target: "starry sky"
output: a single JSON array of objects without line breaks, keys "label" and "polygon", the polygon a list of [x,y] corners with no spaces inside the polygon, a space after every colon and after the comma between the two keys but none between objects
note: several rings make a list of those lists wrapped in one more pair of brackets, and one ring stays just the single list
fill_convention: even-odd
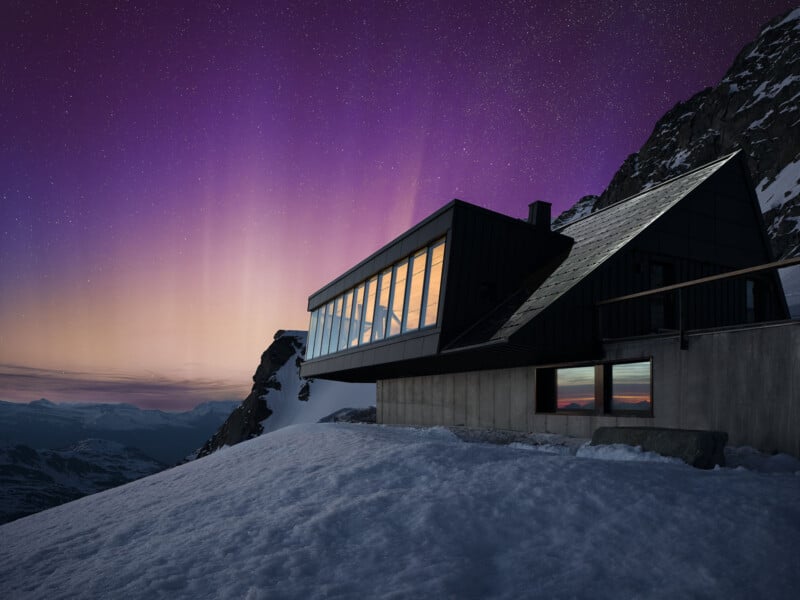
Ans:
[{"label": "starry sky", "polygon": [[287,2],[222,2],[5,0],[0,11],[0,400],[125,401],[149,408],[182,409],[209,399],[235,399],[245,396],[260,355],[277,329],[306,329],[308,295],[454,197],[523,219],[532,200],[548,200],[556,215],[583,195],[602,191],[626,156],[640,147],[664,111],[720,79],[741,47],[756,36],[761,24],[793,7],[795,2],[766,1],[648,2],[635,1]]}]

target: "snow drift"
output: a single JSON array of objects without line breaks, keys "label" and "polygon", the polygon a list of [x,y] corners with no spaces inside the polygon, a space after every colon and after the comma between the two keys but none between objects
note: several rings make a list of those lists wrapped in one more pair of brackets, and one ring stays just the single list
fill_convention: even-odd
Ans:
[{"label": "snow drift", "polygon": [[797,549],[800,538],[800,476],[794,473],[764,474],[739,468],[704,471],[669,462],[597,460],[515,447],[463,442],[446,430],[339,424],[313,424],[287,427],[161,473],[1,526],[0,573],[4,597],[47,598],[405,598],[526,597],[559,598],[793,597],[800,584]]}]

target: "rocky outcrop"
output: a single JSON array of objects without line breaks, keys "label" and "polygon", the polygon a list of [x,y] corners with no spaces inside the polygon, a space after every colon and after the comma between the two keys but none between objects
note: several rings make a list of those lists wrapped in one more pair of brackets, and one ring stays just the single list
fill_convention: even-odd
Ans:
[{"label": "rocky outcrop", "polygon": [[713,469],[716,465],[725,466],[725,456],[724,451],[728,436],[725,432],[642,427],[600,427],[593,434],[591,445],[622,444],[641,447],[644,451],[653,452],[666,456],[679,458],[691,466],[702,469]]},{"label": "rocky outcrop", "polygon": [[344,408],[339,410],[319,420],[320,423],[363,423],[372,424],[376,423],[376,416],[377,414],[375,405],[364,409]]},{"label": "rocky outcrop", "polygon": [[598,210],[737,149],[742,150],[754,182],[776,257],[786,257],[800,254],[800,7],[774,20],[763,27],[757,39],[742,50],[720,83],[675,106],[658,121],[652,134],[639,151],[626,159],[605,191],[599,197],[585,196],[571,209],[557,219],[554,225],[561,226],[586,214],[588,204]]},{"label": "rocky outcrop", "polygon": [[304,352],[305,338],[304,332],[287,332],[280,329],[274,336],[273,341],[261,356],[260,362],[253,377],[253,385],[250,393],[241,405],[236,408],[220,428],[203,446],[197,453],[198,458],[205,456],[225,446],[230,446],[259,435],[263,432],[262,422],[273,413],[268,407],[265,397],[270,390],[281,390],[281,384],[277,376],[278,370],[293,358],[301,356]]}]

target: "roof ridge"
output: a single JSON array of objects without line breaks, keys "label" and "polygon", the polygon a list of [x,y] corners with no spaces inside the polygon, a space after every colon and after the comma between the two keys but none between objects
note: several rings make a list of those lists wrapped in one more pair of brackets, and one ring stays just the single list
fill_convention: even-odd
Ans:
[{"label": "roof ridge", "polygon": [[611,208],[632,200],[640,196],[651,192],[666,185],[672,184],[677,180],[684,178],[701,170],[707,169],[717,164],[726,162],[735,156],[741,153],[741,149],[737,149],[732,152],[722,156],[716,159],[698,166],[685,172],[658,183],[654,186],[631,195],[598,210],[571,221],[552,231],[561,232],[566,228],[586,219],[604,212]]}]

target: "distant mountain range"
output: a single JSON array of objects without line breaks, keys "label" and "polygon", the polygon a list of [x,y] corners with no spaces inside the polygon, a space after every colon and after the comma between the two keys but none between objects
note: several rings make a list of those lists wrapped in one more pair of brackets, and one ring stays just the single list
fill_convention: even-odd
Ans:
[{"label": "distant mountain range", "polygon": [[129,404],[88,404],[55,403],[42,399],[27,404],[0,402],[0,444],[19,444],[38,449],[60,449],[87,439],[102,439],[137,448],[163,464],[172,465],[182,460],[195,451],[217,429],[238,403],[233,401],[210,402],[199,405],[190,411],[173,413],[156,410],[145,410]]},{"label": "distant mountain range", "polygon": [[237,403],[224,401],[201,404],[191,411],[179,413],[140,409],[127,404],[56,404],[43,399],[26,404],[0,402],[0,523],[30,514],[158,472],[191,456],[228,416]]},{"label": "distant mountain range", "polygon": [[[776,259],[800,256],[800,7],[764,25],[756,39],[742,49],[723,78],[717,85],[704,89],[688,100],[677,104],[656,123],[653,133],[637,153],[631,154],[624,162],[605,191],[598,196],[586,196],[554,220],[554,227],[561,227],[572,221],[738,149],[743,151],[750,171]],[[800,306],[800,276],[785,269],[782,274],[790,305]]]},{"label": "distant mountain range", "polygon": [[0,524],[27,515],[155,473],[193,456],[201,445],[220,425],[236,406],[236,402],[208,402],[186,412],[173,413],[156,410],[143,410],[129,404],[58,404],[42,399],[26,404],[0,401]]}]

